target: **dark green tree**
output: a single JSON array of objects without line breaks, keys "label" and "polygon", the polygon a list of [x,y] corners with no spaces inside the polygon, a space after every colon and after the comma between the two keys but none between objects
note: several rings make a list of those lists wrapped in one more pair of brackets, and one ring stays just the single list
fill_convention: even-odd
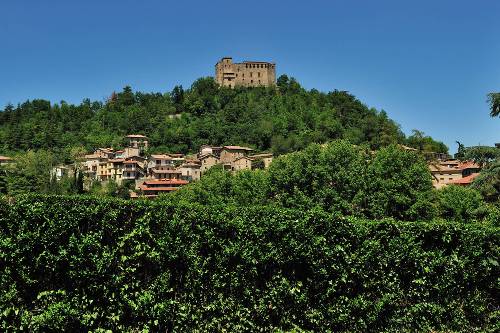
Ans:
[{"label": "dark green tree", "polygon": [[488,95],[488,101],[490,108],[490,113],[491,117],[495,117],[500,115],[500,93],[491,93],[489,94]]}]

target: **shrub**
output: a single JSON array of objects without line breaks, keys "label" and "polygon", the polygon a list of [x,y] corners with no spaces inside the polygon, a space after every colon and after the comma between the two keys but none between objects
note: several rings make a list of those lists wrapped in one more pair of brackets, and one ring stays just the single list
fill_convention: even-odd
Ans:
[{"label": "shrub", "polygon": [[0,328],[4,331],[26,330],[55,331],[141,331],[270,331],[274,330],[317,331],[493,331],[497,322],[495,315],[498,305],[498,259],[500,239],[499,228],[488,225],[447,222],[401,222],[386,220],[378,222],[335,216],[320,210],[301,211],[266,207],[246,207],[179,205],[163,202],[132,202],[84,197],[32,196],[16,198],[12,204],[0,200]]}]

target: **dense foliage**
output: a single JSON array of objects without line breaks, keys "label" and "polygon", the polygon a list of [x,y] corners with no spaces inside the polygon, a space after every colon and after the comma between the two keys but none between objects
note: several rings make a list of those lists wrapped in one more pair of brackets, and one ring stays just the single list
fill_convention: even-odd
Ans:
[{"label": "dense foliage", "polygon": [[[179,86],[166,94],[133,92],[130,87],[125,87],[122,92],[114,94],[106,102],[92,102],[86,98],[80,105],[73,105],[63,102],[53,104],[44,100],[27,101],[17,106],[9,105],[0,114],[0,153],[12,153],[43,149],[56,151],[60,161],[69,159],[71,147],[83,147],[88,150],[106,146],[121,147],[124,134],[141,133],[149,136],[153,151],[193,153],[203,144],[223,145],[228,144],[248,145],[259,150],[270,150],[278,154],[302,149],[312,142],[320,143],[343,137],[355,144],[365,143],[374,149],[394,143],[405,143],[405,137],[396,123],[387,117],[386,112],[368,108],[348,92],[336,91],[325,93],[314,90],[306,91],[295,80],[283,75],[278,81],[278,86],[269,88],[242,88],[232,89],[219,87],[212,78],[198,79],[186,92]],[[418,146],[423,139],[429,149],[448,149],[426,136],[412,139],[406,144]]]},{"label": "dense foliage", "polygon": [[251,207],[176,205],[159,202],[129,202],[120,200],[52,196],[48,197],[18,197],[12,202],[0,201],[0,329],[4,331],[83,331],[92,330],[135,331],[270,331],[274,329],[322,331],[498,331],[498,290],[500,233],[496,226],[447,222],[411,222],[350,220],[316,210],[304,211],[255,206]]},{"label": "dense foliage", "polygon": [[275,159],[268,170],[243,171],[233,174],[218,168],[214,168],[199,181],[184,187],[172,194],[165,196],[162,200],[210,205],[224,204],[237,206],[272,205],[281,207],[308,210],[314,207],[346,216],[353,216],[378,219],[391,217],[401,220],[428,220],[437,217],[469,222],[495,219],[499,207],[495,207],[494,192],[488,194],[490,204],[486,204],[482,196],[483,191],[469,188],[453,188],[437,191],[433,189],[430,172],[422,156],[415,152],[404,150],[396,146],[389,146],[373,152],[365,147],[355,146],[341,140],[322,145],[313,144],[301,151],[283,155]]}]

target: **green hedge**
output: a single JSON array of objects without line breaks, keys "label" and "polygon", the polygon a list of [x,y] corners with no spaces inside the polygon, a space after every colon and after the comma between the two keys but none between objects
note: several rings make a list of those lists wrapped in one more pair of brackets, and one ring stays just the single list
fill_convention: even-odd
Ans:
[{"label": "green hedge", "polygon": [[157,202],[132,202],[84,197],[28,196],[17,198],[12,203],[0,200],[0,331],[67,331],[243,331],[301,330],[310,331],[496,331],[498,327],[499,229],[492,226],[438,222],[420,222],[370,221],[347,219],[318,211],[303,212],[266,207],[240,208],[205,206],[178,206]]}]

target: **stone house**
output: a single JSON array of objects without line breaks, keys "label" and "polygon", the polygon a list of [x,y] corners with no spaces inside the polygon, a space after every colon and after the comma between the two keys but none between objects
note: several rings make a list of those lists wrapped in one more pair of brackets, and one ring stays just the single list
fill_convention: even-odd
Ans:
[{"label": "stone house", "polygon": [[219,164],[221,160],[214,155],[212,154],[206,154],[208,155],[201,156],[200,159],[201,165],[200,169],[200,173],[203,174],[209,169],[215,165]]},{"label": "stone house", "polygon": [[248,155],[253,149],[251,148],[239,146],[224,146],[221,151],[220,156],[220,163],[223,164],[229,164],[241,157],[248,156]]},{"label": "stone house", "polygon": [[247,170],[251,170],[252,168],[252,164],[253,160],[246,156],[241,156],[243,157],[240,157],[231,162],[231,171]]},{"label": "stone house", "polygon": [[200,179],[201,175],[201,165],[198,163],[191,162],[187,162],[183,164],[177,169],[181,172],[181,178],[188,181],[195,181]]}]

